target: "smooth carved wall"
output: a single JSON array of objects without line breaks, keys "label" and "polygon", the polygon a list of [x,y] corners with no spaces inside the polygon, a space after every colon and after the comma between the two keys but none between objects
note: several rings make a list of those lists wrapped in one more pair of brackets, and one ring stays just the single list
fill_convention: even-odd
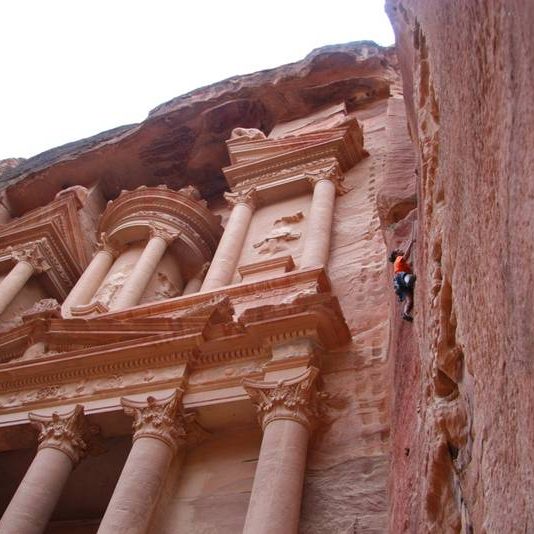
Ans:
[{"label": "smooth carved wall", "polygon": [[[272,259],[278,257],[291,255],[297,266],[299,261],[308,230],[307,225],[309,209],[311,201],[311,192],[310,194],[281,200],[275,203],[258,208],[255,212],[250,225],[238,263],[239,266]],[[241,282],[241,277],[236,270],[234,277],[234,282]]]}]

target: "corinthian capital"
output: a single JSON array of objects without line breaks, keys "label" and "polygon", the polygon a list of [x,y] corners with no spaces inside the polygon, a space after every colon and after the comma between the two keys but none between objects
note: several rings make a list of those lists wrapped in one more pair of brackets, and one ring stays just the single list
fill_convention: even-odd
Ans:
[{"label": "corinthian capital", "polygon": [[106,232],[102,232],[100,235],[100,239],[97,245],[97,251],[104,251],[108,253],[115,258],[119,255],[119,249],[110,239]]},{"label": "corinthian capital", "polygon": [[77,405],[73,411],[67,414],[61,415],[56,412],[50,416],[46,416],[30,413],[29,417],[31,424],[39,430],[38,441],[39,445],[38,449],[49,448],[53,448],[64,452],[72,461],[75,466],[86,455],[91,442],[92,437],[97,433],[98,427],[89,424],[84,414],[83,406]]},{"label": "corinthian capital", "polygon": [[40,240],[44,242],[37,241],[27,244],[24,248],[13,250],[10,254],[15,261],[28,263],[33,269],[35,273],[41,273],[50,269],[51,267],[42,251],[41,245],[45,246],[44,240]]},{"label": "corinthian capital", "polygon": [[121,403],[126,414],[134,417],[133,428],[134,432],[133,441],[142,437],[149,437],[161,440],[165,443],[175,452],[186,443],[186,426],[194,416],[190,414],[184,414],[182,400],[183,390],[178,389],[170,398],[158,400],[150,395],[145,402],[134,401],[123,398]]},{"label": "corinthian capital", "polygon": [[315,382],[319,371],[316,367],[309,367],[304,373],[294,378],[272,382],[264,382],[245,379],[243,383],[243,387],[251,398],[256,407],[260,424],[263,430],[269,423],[278,419],[286,419],[293,420],[303,425],[310,431],[319,416],[319,400],[325,395],[317,391]]},{"label": "corinthian capital", "polygon": [[256,187],[252,187],[245,190],[236,192],[228,192],[224,193],[224,197],[228,204],[233,207],[239,204],[244,204],[248,206],[253,210],[257,208],[258,202]]},{"label": "corinthian capital", "polygon": [[338,163],[335,162],[330,165],[314,171],[309,171],[305,172],[305,178],[311,183],[314,188],[318,182],[325,180],[331,181],[335,186],[337,194],[341,195],[347,192],[342,183],[344,179]]},{"label": "corinthian capital", "polygon": [[150,238],[158,237],[162,239],[169,245],[176,239],[180,236],[180,232],[166,226],[161,225],[156,223],[150,223]]}]

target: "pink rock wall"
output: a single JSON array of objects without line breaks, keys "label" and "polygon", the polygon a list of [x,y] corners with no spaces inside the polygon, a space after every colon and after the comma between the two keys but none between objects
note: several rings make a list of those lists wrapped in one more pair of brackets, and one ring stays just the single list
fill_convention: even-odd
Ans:
[{"label": "pink rock wall", "polygon": [[417,0],[388,0],[387,9],[396,33],[409,124],[418,160],[418,219],[416,317],[413,327],[397,326],[399,344],[391,350],[396,361],[392,464],[390,532],[531,532],[534,528],[534,423],[532,416],[534,397],[532,392],[534,328],[530,315],[534,293],[533,267],[534,157],[530,148],[533,142],[534,78],[532,69],[534,5],[513,1],[447,3]]}]

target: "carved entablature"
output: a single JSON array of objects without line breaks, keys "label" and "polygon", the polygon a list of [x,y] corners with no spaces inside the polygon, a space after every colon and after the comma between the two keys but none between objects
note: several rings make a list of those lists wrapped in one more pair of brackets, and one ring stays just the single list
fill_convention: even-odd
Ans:
[{"label": "carved entablature", "polygon": [[363,136],[362,131],[356,119],[349,118],[346,122],[337,127],[314,132],[290,136],[280,139],[270,139],[255,135],[234,135],[227,143],[231,165],[223,169],[227,181],[234,192],[244,191],[252,187],[256,188],[258,199],[267,204],[275,201],[283,196],[305,193],[310,190],[310,184],[306,174],[324,169],[334,165],[338,167],[338,177],[346,172],[368,154],[363,147]]},{"label": "carved entablature", "polygon": [[165,186],[150,187],[142,186],[133,191],[123,191],[117,199],[109,202],[99,224],[99,232],[104,232],[116,248],[141,240],[147,240],[153,235],[160,235],[169,243],[173,242],[177,247],[182,248],[197,259],[198,265],[211,260],[223,231],[219,218],[209,211],[196,190],[191,186],[177,192]]},{"label": "carved entablature", "polygon": [[[350,341],[350,333],[336,298],[329,293],[329,284],[323,270],[318,268],[291,272],[265,280],[226,287],[216,292],[193,294],[166,301],[139,306],[132,310],[109,312],[82,320],[58,318],[54,315],[33,318],[28,324],[0,335],[0,354],[12,355],[0,361],[0,414],[39,409],[62,402],[84,402],[95,397],[118,397],[145,390],[166,390],[180,387],[188,391],[201,391],[203,396],[217,394],[210,392],[232,387],[233,395],[243,399],[244,394],[239,382],[245,376],[261,377],[263,372],[284,372],[289,368],[312,364],[314,357],[313,353],[287,358],[279,348],[275,359],[272,353],[273,347],[302,345],[301,339],[321,352],[338,348]],[[226,366],[232,366],[228,374],[223,373],[218,380],[189,387],[187,381],[190,374],[221,367],[221,373]],[[42,340],[47,344],[44,352],[34,358],[21,361],[20,357],[31,343],[31,338]],[[243,367],[243,372],[236,371],[233,366]]]},{"label": "carved entablature", "polygon": [[81,405],[77,405],[71,413],[61,415],[55,412],[50,416],[46,416],[32,413],[29,414],[30,423],[39,430],[38,440],[39,446],[39,450],[46,448],[53,448],[61,451],[67,455],[75,465],[86,455],[91,444],[92,438],[98,431],[97,427],[89,424],[84,414],[84,410]]},{"label": "carved entablature", "polygon": [[242,385],[256,406],[260,425],[264,431],[269,423],[278,420],[292,420],[301,424],[311,431],[320,415],[320,409],[319,404],[324,395],[316,390],[316,381],[319,371],[316,367],[310,367],[303,373],[293,378],[271,382],[244,379]]},{"label": "carved entablature", "polygon": [[134,441],[140,438],[147,437],[161,440],[175,452],[186,443],[187,427],[194,418],[194,414],[184,414],[182,400],[183,390],[177,389],[170,398],[158,400],[151,396],[147,397],[146,402],[135,401],[124,398],[120,400],[126,414],[133,417]]}]

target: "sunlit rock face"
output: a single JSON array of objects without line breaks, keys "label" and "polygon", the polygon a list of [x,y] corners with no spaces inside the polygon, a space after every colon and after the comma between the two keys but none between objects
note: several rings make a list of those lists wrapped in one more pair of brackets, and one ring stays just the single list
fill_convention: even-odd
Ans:
[{"label": "sunlit rock face", "polygon": [[[530,311],[533,295],[533,228],[534,158],[530,149],[534,138],[531,116],[533,109],[532,39],[533,7],[508,2],[448,4],[436,1],[388,0],[386,8],[395,30],[408,119],[419,172],[413,179],[420,200],[414,214],[402,209],[390,239],[401,241],[408,235],[414,220],[417,233],[417,274],[415,325],[392,324],[391,358],[396,362],[393,383],[391,501],[390,532],[528,532],[534,527],[533,424],[532,359],[534,332]],[[385,224],[391,220],[391,202],[381,212]],[[385,201],[402,181],[386,186]],[[404,189],[396,195],[401,205],[406,197]]]}]

